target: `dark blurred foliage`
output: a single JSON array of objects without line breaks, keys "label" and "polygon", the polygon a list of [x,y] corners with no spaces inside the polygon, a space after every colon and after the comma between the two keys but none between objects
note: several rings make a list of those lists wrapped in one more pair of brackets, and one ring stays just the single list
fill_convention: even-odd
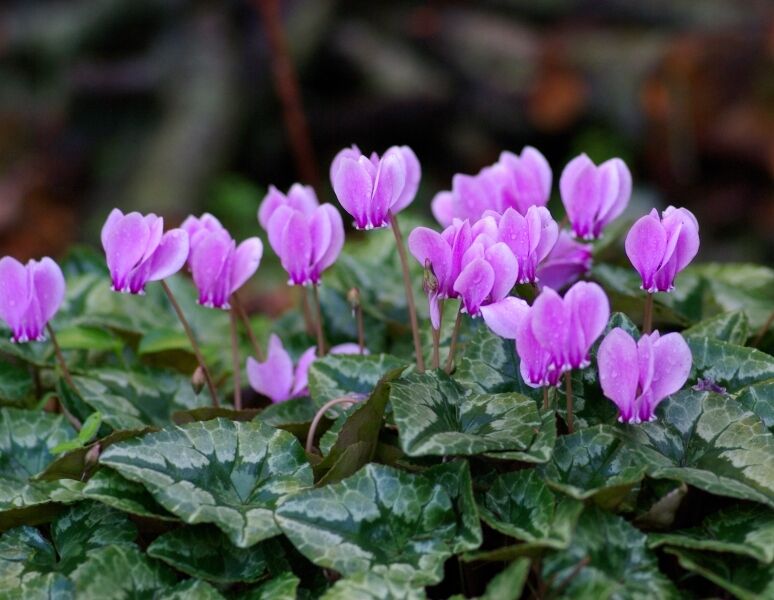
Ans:
[{"label": "dark blurred foliage", "polygon": [[[650,206],[683,205],[696,212],[702,225],[702,259],[771,261],[774,257],[774,4],[765,0],[501,0],[454,2],[296,0],[281,3],[282,21],[299,83],[315,158],[305,171],[321,173],[321,199],[332,199],[326,171],[335,151],[354,142],[364,150],[382,150],[395,142],[413,145],[426,172],[414,212],[426,214],[432,194],[448,187],[455,171],[472,172],[495,160],[500,151],[533,144],[546,154],[554,169],[555,184],[565,162],[582,150],[598,160],[619,155],[631,165],[637,185],[629,216],[643,214]],[[162,213],[174,224],[188,213],[211,209],[242,238],[258,231],[254,212],[269,182],[285,188],[301,176],[288,139],[277,92],[260,0],[5,0],[0,9],[0,252],[24,258],[46,254],[58,256],[75,240],[97,243],[100,224],[112,206]]]}]

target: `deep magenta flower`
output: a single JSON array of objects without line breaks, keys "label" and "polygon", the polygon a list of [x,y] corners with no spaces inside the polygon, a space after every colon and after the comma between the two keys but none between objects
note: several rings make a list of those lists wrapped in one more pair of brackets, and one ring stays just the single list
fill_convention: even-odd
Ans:
[{"label": "deep magenta flower", "polygon": [[634,223],[627,236],[625,243],[626,252],[632,264],[641,276],[643,289],[650,293],[657,292],[668,292],[674,289],[675,276],[688,265],[698,252],[700,242],[698,221],[688,209],[669,206],[660,217],[655,209]]},{"label": "deep magenta flower", "polygon": [[119,292],[137,294],[143,294],[147,283],[164,279],[176,273],[185,263],[189,253],[189,236],[183,229],[172,229],[165,233],[163,219],[153,214],[143,215],[137,212],[132,212],[125,215],[117,208],[110,213],[102,229],[101,238],[112,280],[112,290]]},{"label": "deep magenta flower", "polygon": [[310,216],[315,210],[319,206],[319,202],[312,186],[305,186],[296,182],[285,195],[274,186],[270,185],[268,191],[261,204],[258,211],[258,220],[261,226],[264,230],[268,230],[270,219],[278,207],[285,206],[299,211],[305,215]]},{"label": "deep magenta flower", "polygon": [[407,146],[394,146],[388,149],[381,158],[374,152],[370,158],[361,154],[356,145],[339,152],[332,162],[330,174],[334,191],[341,205],[354,219],[354,226],[358,229],[367,229],[380,228],[389,225],[390,214],[396,214],[409,205],[415,197],[421,176],[421,168],[415,153]]},{"label": "deep magenta flower", "polygon": [[[310,366],[316,358],[316,347],[311,347],[302,354],[294,368],[292,359],[277,335],[272,334],[269,340],[266,361],[260,362],[252,357],[248,357],[246,365],[247,376],[251,386],[255,391],[268,397],[275,403],[283,402],[289,399],[308,395],[308,371]],[[359,345],[349,343],[335,346],[330,349],[330,354],[360,354]]]},{"label": "deep magenta flower", "polygon": [[552,181],[552,173],[549,165],[544,156],[534,148],[526,146],[520,155],[505,151],[500,156],[498,162],[485,167],[475,175],[456,174],[453,178],[451,191],[438,192],[431,203],[432,212],[438,222],[445,227],[450,226],[454,219],[467,219],[474,223],[489,210],[501,214],[509,207],[524,215],[531,206],[545,206],[549,199]]},{"label": "deep magenta flower", "polygon": [[0,259],[0,316],[11,329],[13,342],[43,341],[45,337],[45,327],[60,307],[65,293],[65,281],[61,269],[52,259],[45,257],[39,261],[31,260],[25,265],[13,258],[7,256]]},{"label": "deep magenta flower", "polygon": [[608,299],[600,286],[589,282],[578,282],[569,289],[563,299],[553,289],[545,287],[530,308],[523,300],[511,298],[482,310],[483,317],[490,329],[502,337],[516,340],[516,349],[521,361],[520,370],[525,383],[533,387],[557,384],[562,373],[575,368],[584,368],[589,365],[589,350],[602,332],[609,318],[610,311]]},{"label": "deep magenta flower", "polygon": [[301,211],[285,205],[277,207],[269,219],[267,231],[271,247],[280,258],[282,266],[288,272],[290,285],[306,285],[319,283],[323,271],[333,264],[341,252],[345,237],[342,219],[337,209],[329,204],[321,204],[306,214]]},{"label": "deep magenta flower", "polygon": [[498,302],[506,297],[515,284],[518,273],[518,261],[508,246],[497,240],[497,224],[493,217],[486,217],[473,226],[467,221],[456,220],[441,233],[425,227],[418,227],[411,232],[408,239],[409,250],[420,264],[430,266],[437,281],[437,288],[429,292],[430,313],[433,327],[438,329],[440,322],[439,300],[447,298],[461,298],[462,310],[474,317],[480,315],[482,306]]},{"label": "deep magenta flower", "polygon": [[617,157],[604,162],[597,167],[586,154],[581,154],[568,163],[560,176],[560,187],[561,197],[574,233],[578,237],[588,240],[600,237],[605,226],[620,215],[625,209],[631,196],[632,182],[630,171],[624,162]]},{"label": "deep magenta flower", "polygon": [[656,330],[651,334],[643,334],[637,342],[621,328],[615,328],[602,340],[597,355],[600,383],[605,396],[614,402],[619,410],[619,421],[627,423],[637,423],[655,420],[655,409],[662,400],[681,389],[689,375],[692,363],[691,351],[680,333],[670,333],[661,337]]},{"label": "deep magenta flower", "polygon": [[263,248],[261,240],[256,237],[248,238],[237,246],[227,230],[202,228],[191,238],[191,250],[189,262],[194,282],[199,292],[198,304],[213,308],[230,309],[229,299],[256,271],[262,258]]},{"label": "deep magenta flower", "polygon": [[537,267],[537,278],[541,286],[548,287],[559,290],[572,283],[582,276],[590,271],[592,264],[592,244],[585,244],[574,240],[568,232],[563,230],[559,234],[556,244],[546,258]]}]

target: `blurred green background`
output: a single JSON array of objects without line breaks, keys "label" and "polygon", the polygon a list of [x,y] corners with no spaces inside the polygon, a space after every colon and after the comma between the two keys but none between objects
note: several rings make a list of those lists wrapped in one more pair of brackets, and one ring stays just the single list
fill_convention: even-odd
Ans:
[{"label": "blurred green background", "polygon": [[[526,144],[536,145],[553,165],[555,186],[565,162],[583,150],[597,160],[619,155],[632,167],[636,188],[628,216],[639,216],[652,206],[683,205],[696,212],[702,226],[702,260],[773,262],[774,256],[774,3],[764,0],[519,0],[459,1],[211,0],[5,0],[0,9],[0,252],[23,259],[43,255],[61,256],[73,242],[98,243],[98,229],[111,207],[158,212],[174,225],[191,212],[213,211],[239,239],[259,233],[255,212],[268,183],[285,189],[297,179],[317,184],[321,200],[333,200],[328,177],[329,162],[339,148],[356,142],[363,151],[382,151],[391,144],[410,144],[425,169],[420,194],[411,211],[427,218],[433,193],[448,188],[454,172],[474,172],[495,160],[502,149],[518,151]],[[281,99],[292,87],[295,70],[305,119],[288,114]],[[268,268],[255,284],[263,293],[285,279]]]}]

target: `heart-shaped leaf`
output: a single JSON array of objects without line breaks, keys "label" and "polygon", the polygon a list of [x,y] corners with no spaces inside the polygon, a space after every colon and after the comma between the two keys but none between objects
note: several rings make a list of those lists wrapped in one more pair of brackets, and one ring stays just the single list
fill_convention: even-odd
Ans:
[{"label": "heart-shaped leaf", "polygon": [[372,572],[362,572],[337,581],[319,600],[423,600],[427,597],[423,588],[412,585],[404,581],[392,579]]},{"label": "heart-shaped leaf", "polygon": [[368,464],[354,475],[340,482],[286,497],[276,510],[276,520],[283,532],[300,552],[319,566],[334,569],[347,576],[369,571],[418,585],[432,584],[440,581],[443,575],[443,563],[454,552],[458,524],[451,499],[443,486],[420,475],[414,475],[385,466]]},{"label": "heart-shaped leaf", "polygon": [[461,386],[440,370],[421,374],[413,374],[392,383],[390,396],[395,422],[400,432],[401,448],[410,456],[472,455],[494,451],[525,451],[532,445],[540,430],[543,421],[533,399],[516,393],[488,394],[467,393]]},{"label": "heart-shaped leaf", "polygon": [[246,600],[296,600],[298,596],[297,592],[300,581],[292,572],[284,572],[272,578],[258,586],[247,591],[242,597]]},{"label": "heart-shaped leaf", "polygon": [[652,548],[666,545],[698,550],[706,550],[718,552],[727,552],[747,556],[764,563],[772,563],[774,559],[774,512],[762,506],[737,506],[717,512],[706,518],[699,527],[676,531],[675,533],[651,534],[648,545]]},{"label": "heart-shaped leaf", "polygon": [[235,545],[246,548],[279,533],[272,514],[279,498],[313,484],[312,471],[298,442],[291,434],[270,427],[259,421],[245,423],[216,419],[211,421],[195,422],[181,427],[171,426],[161,431],[115,444],[106,450],[99,460],[102,464],[112,467],[128,479],[141,483],[162,506],[188,523],[213,523],[223,530]]},{"label": "heart-shaped leaf", "polygon": [[32,375],[28,369],[8,362],[0,362],[0,405],[6,405],[19,407],[23,407],[32,395],[34,386]]},{"label": "heart-shaped leaf", "polygon": [[605,425],[598,425],[558,438],[551,461],[540,468],[549,486],[576,499],[583,499],[594,497],[596,502],[607,507],[613,507],[619,504],[628,493],[630,489],[644,477],[646,469],[646,463],[637,451],[629,447],[613,427]]},{"label": "heart-shaped leaf", "polygon": [[683,337],[708,338],[715,339],[732,344],[743,346],[750,334],[749,327],[749,322],[745,313],[741,311],[732,311],[734,312],[723,313],[702,321],[682,331]]},{"label": "heart-shaped leaf", "polygon": [[774,358],[767,354],[752,348],[738,346],[710,338],[688,337],[687,341],[693,357],[692,380],[700,380],[707,381],[720,386],[728,392],[733,393],[739,391],[745,387],[774,378]]},{"label": "heart-shaped leaf", "polygon": [[145,487],[141,484],[124,478],[114,470],[103,466],[88,481],[82,489],[82,493],[85,498],[92,499],[114,508],[128,513],[159,520],[176,521],[176,517],[159,505]]},{"label": "heart-shaped leaf", "polygon": [[310,394],[315,404],[320,407],[331,400],[349,395],[366,396],[371,393],[381,378],[388,372],[405,365],[405,361],[387,354],[365,355],[353,355],[331,354],[314,361],[309,369],[309,386]]},{"label": "heart-shaped leaf", "polygon": [[543,562],[542,577],[548,582],[550,593],[568,598],[646,598],[675,599],[679,596],[671,581],[658,570],[658,561],[648,548],[646,536],[621,518],[597,507],[590,507],[580,516],[570,547],[547,556]]},{"label": "heart-shaped leaf", "polygon": [[473,484],[468,462],[464,460],[458,460],[433,466],[422,474],[433,483],[441,484],[452,501],[458,524],[453,551],[457,553],[476,549],[482,544],[483,538],[479,517],[473,493]]},{"label": "heart-shaped leaf", "polygon": [[774,438],[755,414],[746,411],[732,398],[714,393],[685,390],[671,396],[658,409],[659,419],[653,422],[622,428],[622,432],[642,454],[648,465],[648,474],[653,477],[681,481],[711,493],[764,503],[774,507]]},{"label": "heart-shaped leaf", "polygon": [[769,380],[743,388],[736,397],[736,400],[746,409],[758,415],[766,427],[774,434],[774,379]]},{"label": "heart-shaped leaf", "polygon": [[208,583],[204,581],[195,579],[189,579],[176,585],[166,589],[163,594],[164,600],[225,600],[225,598],[218,590]]}]

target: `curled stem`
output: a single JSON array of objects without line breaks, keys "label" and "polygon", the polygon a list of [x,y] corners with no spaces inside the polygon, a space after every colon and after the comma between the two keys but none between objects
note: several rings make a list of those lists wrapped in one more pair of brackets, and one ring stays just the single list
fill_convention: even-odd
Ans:
[{"label": "curled stem", "polygon": [[231,297],[232,310],[235,309],[243,322],[255,356],[257,360],[262,362],[264,358],[263,352],[254,333],[247,314],[236,293]]},{"label": "curled stem", "polygon": [[461,325],[463,313],[462,312],[462,308],[460,305],[457,315],[451,338],[451,343],[445,366],[445,370],[447,374],[451,373],[453,367],[459,331]]},{"label": "curled stem", "polygon": [[415,351],[417,370],[421,374],[425,369],[418,324],[414,296],[411,284],[407,255],[402,236],[397,219],[394,214],[390,213],[390,224],[394,235],[401,264],[407,302]]},{"label": "curled stem", "polygon": [[323,319],[320,301],[319,298],[318,284],[313,284],[313,296],[317,314],[316,317],[316,329],[318,353],[320,357],[324,356],[326,351],[326,346],[323,328]]},{"label": "curled stem", "polygon": [[328,410],[334,406],[341,404],[353,404],[358,401],[354,398],[349,396],[344,396],[329,401],[320,408],[315,415],[311,423],[306,440],[305,449],[308,454],[311,454],[314,447],[314,439],[316,431],[320,421]]},{"label": "curled stem", "polygon": [[[54,349],[57,360],[63,376],[68,386],[75,394],[80,394],[73,381],[55,334],[54,330],[50,324],[47,324],[46,327]],[[76,431],[80,431],[82,424],[67,408],[64,402],[60,399],[58,404],[64,416]]]},{"label": "curled stem", "polygon": [[567,413],[567,425],[569,433],[574,433],[573,401],[573,395],[571,375],[571,371],[567,371],[565,374],[566,405]]},{"label": "curled stem", "polygon": [[242,409],[241,385],[240,377],[241,375],[241,368],[239,354],[237,328],[237,316],[236,311],[232,305],[230,312],[230,323],[231,345],[234,386],[234,407],[237,411]]},{"label": "curled stem", "polygon": [[193,332],[178,303],[167,283],[163,279],[160,283],[175,311],[191,344],[194,353],[203,375],[211,396],[213,407],[218,408],[220,407],[217,391],[205,362],[199,346],[195,339]]},{"label": "curled stem", "polygon": [[647,293],[647,295],[644,309],[643,324],[643,333],[650,334],[652,330],[653,298],[654,295],[651,293]]}]

